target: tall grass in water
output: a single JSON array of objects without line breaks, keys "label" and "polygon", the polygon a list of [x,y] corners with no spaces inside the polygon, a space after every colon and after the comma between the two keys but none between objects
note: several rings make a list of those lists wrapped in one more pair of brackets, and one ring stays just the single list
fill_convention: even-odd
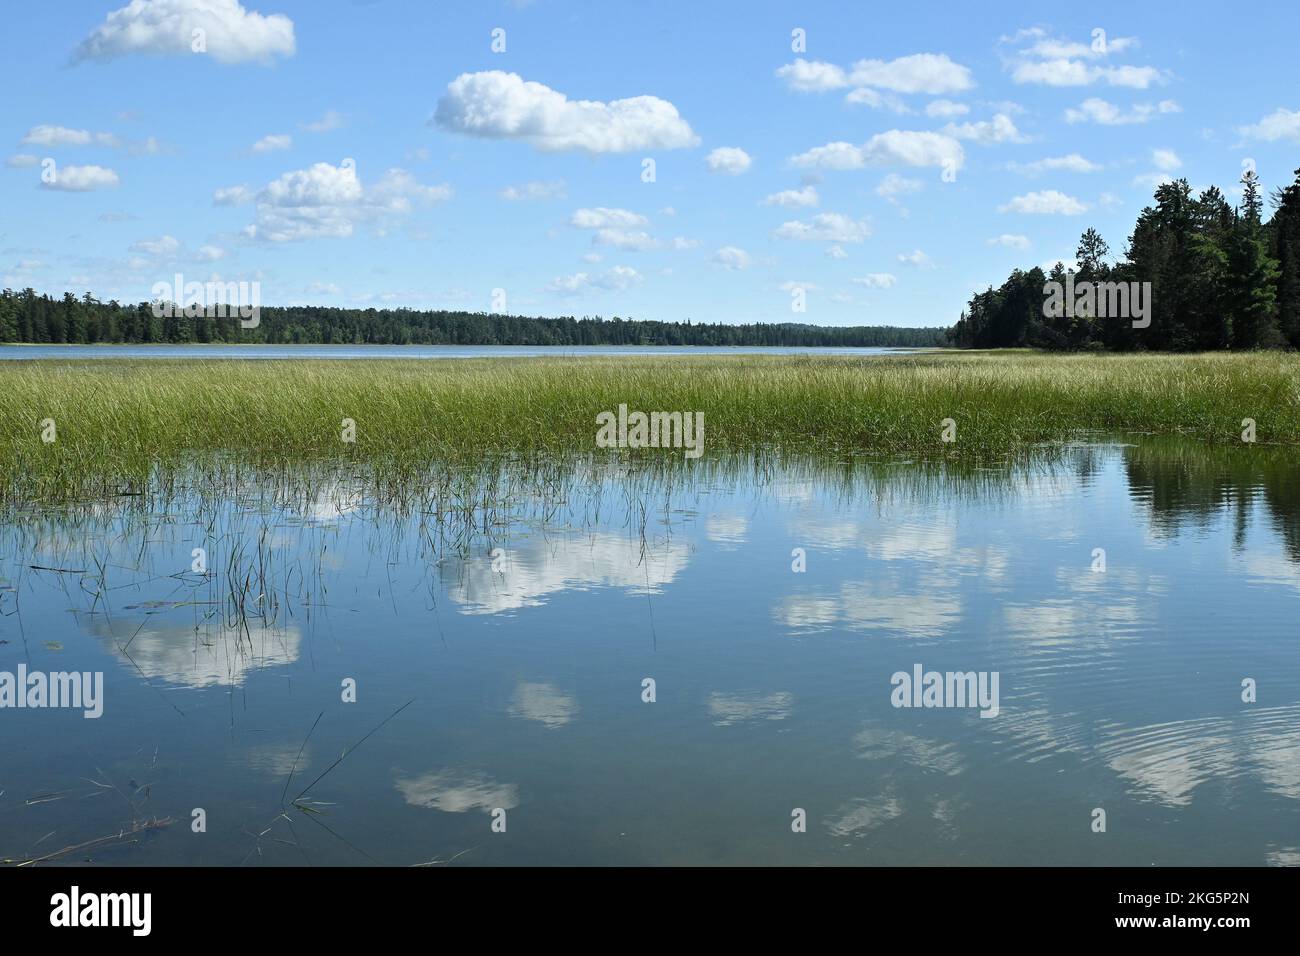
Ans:
[{"label": "tall grass in water", "polygon": [[[904,454],[929,457],[998,455],[1036,443],[1059,442],[1089,430],[1182,434],[1218,443],[1239,443],[1243,418],[1254,419],[1260,443],[1300,444],[1300,361],[1288,354],[1124,355],[1052,355],[994,352],[860,358],[792,356],[615,357],[433,361],[41,361],[0,365],[0,487],[9,501],[22,494],[122,493],[163,469],[215,454],[242,463],[338,460],[368,469],[416,467],[422,462],[494,453],[523,454],[593,451],[597,413],[626,404],[631,410],[704,412],[705,452],[763,447],[811,452]],[[941,422],[948,417],[957,423],[956,443],[940,442]],[[356,443],[341,441],[344,418],[356,421]],[[42,442],[42,421],[54,421],[58,439]]]}]

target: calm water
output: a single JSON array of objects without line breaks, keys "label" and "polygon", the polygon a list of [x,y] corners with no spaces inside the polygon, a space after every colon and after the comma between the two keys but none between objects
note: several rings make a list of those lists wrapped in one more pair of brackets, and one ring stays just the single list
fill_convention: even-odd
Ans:
[{"label": "calm water", "polygon": [[638,346],[497,346],[267,345],[0,345],[0,360],[113,358],[120,359],[229,359],[375,359],[380,358],[431,359],[499,357],[751,354],[795,355],[800,354],[826,355],[831,354],[851,355],[898,354],[922,350],[866,347],[706,347]]},{"label": "calm water", "polygon": [[[1061,458],[958,472],[908,463],[708,462],[666,472],[591,464],[446,476],[402,501],[333,479],[192,486],[169,499],[124,498],[47,515],[10,515],[0,532],[0,669],[104,671],[104,716],[92,721],[71,710],[5,710],[0,792],[0,856],[26,860],[115,834],[134,820],[176,819],[137,837],[54,857],[56,862],[203,864],[460,864],[1283,864],[1300,862],[1300,465],[1236,449],[1214,452],[1172,443],[1118,443],[1068,448]],[[894,708],[890,675],[914,668],[999,673],[1000,713],[985,720],[970,708]],[[207,548],[209,574],[191,572],[192,550]],[[207,833],[190,832],[192,809],[206,810]],[[1257,681],[1257,702],[1242,702],[1242,679]],[[791,832],[793,809],[806,811],[807,833]],[[1092,833],[1093,808],[1106,810],[1106,833]],[[506,833],[491,832],[493,809],[505,810]],[[792,571],[794,548],[806,550],[806,572]],[[356,703],[340,700],[347,679],[356,680]],[[643,679],[654,678],[656,701],[643,702]]]}]

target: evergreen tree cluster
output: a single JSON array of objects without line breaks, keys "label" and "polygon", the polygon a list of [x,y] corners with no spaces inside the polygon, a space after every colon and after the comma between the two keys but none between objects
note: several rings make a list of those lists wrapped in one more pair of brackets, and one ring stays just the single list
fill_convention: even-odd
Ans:
[{"label": "evergreen tree cluster", "polygon": [[1044,316],[1045,282],[1066,283],[1066,269],[1059,263],[1046,275],[1041,267],[1014,271],[1001,287],[974,294],[948,338],[952,343],[966,348],[1033,347],[1062,350],[1099,349],[1199,350],[1277,348],[1300,348],[1300,169],[1293,183],[1272,193],[1273,216],[1262,222],[1263,203],[1258,176],[1250,169],[1241,177],[1242,200],[1234,209],[1216,186],[1194,196],[1185,178],[1158,186],[1153,204],[1141,210],[1122,261],[1110,263],[1108,245],[1093,228],[1083,233],[1077,250],[1074,282],[1151,282],[1152,324],[1140,330],[1121,317]]},{"label": "evergreen tree cluster", "polygon": [[309,306],[263,307],[256,328],[241,328],[237,313],[223,319],[215,315],[156,317],[151,303],[124,304],[66,293],[59,300],[29,289],[0,291],[0,341],[31,343],[189,343],[449,345],[573,346],[596,345],[635,346],[830,346],[923,347],[944,345],[946,329],[885,326],[827,327],[793,323],[718,324],[591,317],[533,318],[484,313],[398,309],[351,309]]}]

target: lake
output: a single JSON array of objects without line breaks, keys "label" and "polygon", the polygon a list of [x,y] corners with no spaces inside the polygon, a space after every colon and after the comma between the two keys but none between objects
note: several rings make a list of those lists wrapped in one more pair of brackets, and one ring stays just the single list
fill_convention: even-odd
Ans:
[{"label": "lake", "polygon": [[899,348],[855,347],[813,347],[593,346],[330,345],[0,345],[0,360],[79,359],[423,359],[530,357],[720,355],[764,354],[769,355],[842,355],[905,354],[923,350]]},{"label": "lake", "polygon": [[[882,460],[785,460],[762,455],[670,465],[654,458],[484,463],[467,473],[437,468],[411,487],[374,489],[361,477],[330,471],[193,476],[134,495],[10,513],[0,527],[0,670],[103,672],[102,717],[71,709],[7,709],[0,797],[0,858],[119,864],[285,865],[720,864],[984,864],[1251,865],[1300,863],[1300,465],[1283,454],[1129,437],[1093,441],[983,467]],[[996,714],[967,705],[898,707],[897,680],[916,670],[997,676]],[[104,841],[135,823],[135,839]]]}]

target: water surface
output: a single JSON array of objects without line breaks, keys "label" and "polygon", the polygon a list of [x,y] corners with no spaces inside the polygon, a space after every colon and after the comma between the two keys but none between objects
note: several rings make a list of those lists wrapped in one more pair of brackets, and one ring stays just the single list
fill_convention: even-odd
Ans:
[{"label": "water surface", "polygon": [[[244,476],[237,485],[199,479],[153,494],[8,515],[0,529],[0,669],[104,671],[105,714],[95,721],[68,710],[0,710],[6,756],[0,769],[0,858],[124,864],[989,864],[1256,865],[1300,862],[1300,669],[1296,625],[1300,583],[1300,466],[1282,457],[1137,439],[1069,447],[1062,455],[976,468],[900,462],[710,461],[670,468],[606,459],[439,474],[405,497],[344,475]],[[891,674],[923,668],[1000,673],[1000,714],[983,720],[973,708],[894,708]],[[93,843],[141,821],[152,826],[129,841]],[[191,571],[193,548],[206,548],[209,574]],[[193,808],[206,811],[207,833],[191,832]],[[1257,681],[1257,701],[1242,702],[1242,679]],[[1107,832],[1092,832],[1094,809],[1106,810]],[[791,832],[795,809],[806,812],[807,833]],[[490,830],[495,809],[505,810],[506,833]],[[356,681],[356,702],[342,701],[344,680]],[[643,702],[644,679],[655,680],[656,701]],[[791,570],[801,547],[807,570]]]}]

